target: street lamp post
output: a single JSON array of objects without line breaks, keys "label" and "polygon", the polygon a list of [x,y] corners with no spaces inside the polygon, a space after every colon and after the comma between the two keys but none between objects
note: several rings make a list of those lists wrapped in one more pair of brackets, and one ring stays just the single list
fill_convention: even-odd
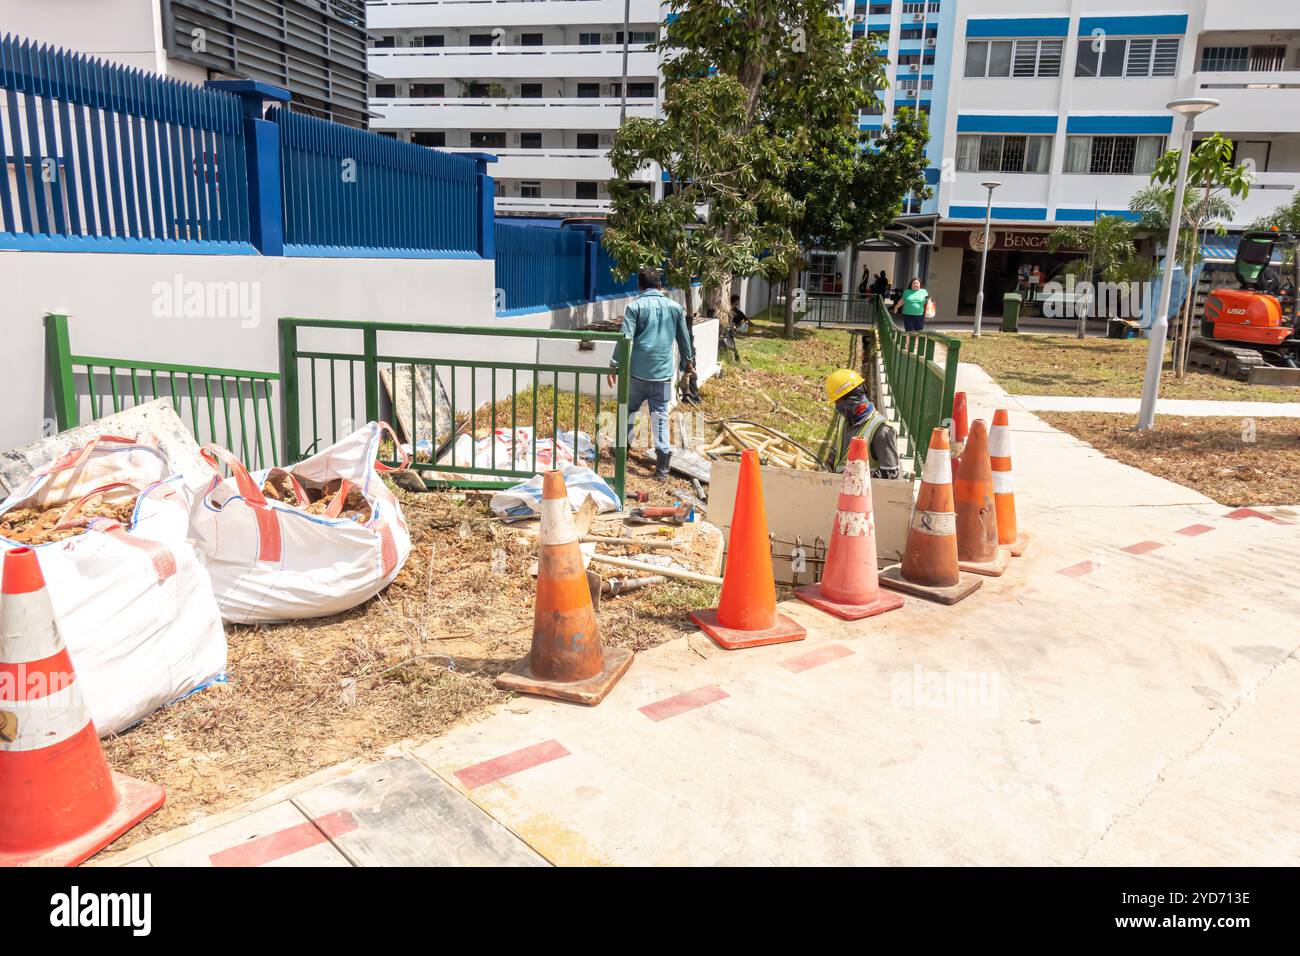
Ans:
[{"label": "street lamp post", "polygon": [[1200,114],[1219,105],[1219,101],[1208,98],[1190,98],[1171,101],[1166,108],[1184,117],[1184,129],[1176,178],[1165,255],[1160,301],[1150,323],[1147,362],[1137,424],[1137,430],[1153,430],[1168,327],[1168,314],[1172,293],[1173,270],[1182,216],[1187,174],[1196,119]]},{"label": "street lamp post", "polygon": [[980,184],[988,191],[984,226],[980,268],[976,301],[976,313],[973,333],[974,337],[980,337],[984,308],[984,288],[991,219],[991,210],[993,191],[1002,184],[997,181],[987,181]]}]

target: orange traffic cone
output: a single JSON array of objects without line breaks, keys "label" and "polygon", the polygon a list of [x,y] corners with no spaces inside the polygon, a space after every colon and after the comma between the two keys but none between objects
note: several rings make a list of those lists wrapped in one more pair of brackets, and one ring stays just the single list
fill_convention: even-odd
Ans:
[{"label": "orange traffic cone", "polygon": [[981,579],[960,573],[958,562],[956,524],[953,502],[951,466],[946,429],[938,427],[933,430],[923,469],[921,485],[913,512],[902,562],[885,569],[880,575],[880,584],[890,588],[951,605],[968,596],[982,585]]},{"label": "orange traffic cone", "polygon": [[1010,555],[998,546],[998,530],[993,498],[993,484],[988,447],[988,432],[984,421],[978,418],[972,425],[954,485],[958,555],[960,570],[998,577],[1006,571]]},{"label": "orange traffic cone", "polygon": [[593,705],[600,703],[632,663],[632,652],[624,648],[603,648],[598,631],[591,594],[562,472],[555,470],[544,472],[540,544],[531,653],[496,679],[499,688]]},{"label": "orange traffic cone", "polygon": [[691,619],[720,646],[727,650],[803,640],[807,629],[776,611],[775,591],[764,499],[757,452],[747,448],[742,454],[719,608],[691,613]]},{"label": "orange traffic cone", "polygon": [[868,456],[868,444],[865,438],[855,436],[851,442],[842,482],[833,530],[820,583],[796,588],[795,596],[826,612],[847,620],[856,620],[900,608],[905,600],[899,595],[883,592],[878,585],[877,558]]},{"label": "orange traffic cone", "polygon": [[72,866],[84,861],[163,805],[164,789],[109,770],[56,620],[35,551],[24,546],[6,552],[0,582],[0,866]]},{"label": "orange traffic cone", "polygon": [[965,392],[956,392],[953,399],[952,416],[949,421],[950,456],[952,468],[954,474],[959,470],[960,457],[965,445],[969,430],[967,397]]},{"label": "orange traffic cone", "polygon": [[1012,470],[1010,433],[1008,414],[1005,409],[997,409],[995,413],[989,439],[989,450],[999,543],[1007,548],[1014,557],[1022,556],[1027,546],[1028,535],[1018,530]]}]

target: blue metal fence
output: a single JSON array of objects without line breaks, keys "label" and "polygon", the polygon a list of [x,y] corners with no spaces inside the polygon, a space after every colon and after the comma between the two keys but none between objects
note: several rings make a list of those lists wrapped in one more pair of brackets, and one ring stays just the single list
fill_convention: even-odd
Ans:
[{"label": "blue metal fence", "polygon": [[279,126],[281,133],[284,237],[287,255],[372,255],[379,249],[386,255],[479,255],[480,204],[478,198],[479,160],[417,146],[275,107],[267,112],[267,119]]},{"label": "blue metal fence", "polygon": [[5,35],[0,41],[0,88],[4,95],[0,150],[13,171],[0,182],[0,247],[56,251],[208,252],[221,253],[251,252],[243,127],[238,98]]},{"label": "blue metal fence", "polygon": [[514,313],[532,309],[553,308],[584,301],[586,297],[586,233],[575,230],[510,225],[498,222],[495,226],[497,313]]},{"label": "blue metal fence", "polygon": [[597,239],[593,267],[593,298],[623,295],[635,295],[637,291],[637,281],[635,273],[629,275],[627,279],[620,283],[614,278],[613,269],[618,265]]}]

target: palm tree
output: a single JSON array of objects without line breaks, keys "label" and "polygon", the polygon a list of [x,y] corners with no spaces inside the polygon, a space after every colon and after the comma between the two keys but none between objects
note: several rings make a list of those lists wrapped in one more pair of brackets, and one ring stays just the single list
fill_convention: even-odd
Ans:
[{"label": "palm tree", "polygon": [[[1190,286],[1192,271],[1201,261],[1202,238],[1209,230],[1220,236],[1226,233],[1226,223],[1230,221],[1235,207],[1226,197],[1216,192],[1200,195],[1190,190],[1185,194],[1175,257],[1183,264],[1184,274],[1189,280],[1188,294],[1179,314],[1173,337],[1173,368],[1177,377],[1182,377],[1186,370],[1186,357],[1190,342],[1191,321],[1195,292]],[[1173,187],[1153,184],[1138,191],[1129,202],[1130,210],[1138,214],[1137,229],[1156,235],[1167,235],[1173,206]]]},{"label": "palm tree", "polygon": [[[1136,224],[1117,216],[1102,215],[1097,218],[1091,227],[1068,226],[1055,229],[1048,237],[1048,248],[1053,254],[1060,249],[1088,249],[1088,259],[1078,260],[1067,265],[1065,271],[1090,283],[1099,278],[1103,281],[1122,285],[1127,293],[1127,283],[1148,277],[1150,266],[1138,256],[1135,243]],[[1085,333],[1086,313],[1081,310],[1078,318],[1077,337],[1082,339]]]}]

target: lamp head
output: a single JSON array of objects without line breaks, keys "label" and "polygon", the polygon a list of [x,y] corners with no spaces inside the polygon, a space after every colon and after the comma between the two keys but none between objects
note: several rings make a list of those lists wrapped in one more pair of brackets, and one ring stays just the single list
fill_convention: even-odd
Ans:
[{"label": "lamp head", "polygon": [[1167,105],[1167,109],[1186,117],[1194,117],[1221,105],[1218,100],[1210,98],[1188,98],[1171,101]]},{"label": "lamp head", "polygon": [[988,190],[991,191],[1001,185],[1001,181],[994,181],[990,180],[981,183],[982,186]]}]

